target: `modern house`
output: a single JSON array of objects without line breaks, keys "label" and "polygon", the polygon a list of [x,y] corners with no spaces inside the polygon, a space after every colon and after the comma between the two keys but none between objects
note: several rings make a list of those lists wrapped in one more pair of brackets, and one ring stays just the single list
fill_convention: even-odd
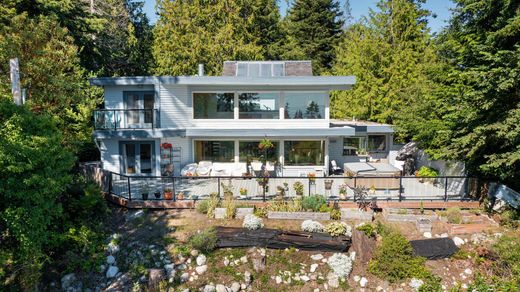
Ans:
[{"label": "modern house", "polygon": [[[312,76],[311,61],[273,61],[265,62],[225,61],[222,76],[204,76],[201,66],[197,76],[157,76],[94,78],[90,80],[92,85],[104,87],[104,109],[94,112],[95,129],[94,138],[100,150],[103,168],[112,172],[130,175],[171,175],[172,165],[174,175],[179,175],[185,166],[190,175],[227,176],[240,176],[247,172],[246,161],[255,173],[261,169],[261,156],[266,154],[268,162],[267,169],[277,176],[307,176],[310,172],[320,176],[329,175],[333,159],[339,168],[347,167],[343,163],[380,160],[385,161],[392,146],[393,130],[389,125],[352,121],[339,121],[330,118],[330,92],[334,90],[350,90],[356,81],[354,76]],[[274,147],[267,151],[259,149],[258,144],[263,139],[269,139]]]}]

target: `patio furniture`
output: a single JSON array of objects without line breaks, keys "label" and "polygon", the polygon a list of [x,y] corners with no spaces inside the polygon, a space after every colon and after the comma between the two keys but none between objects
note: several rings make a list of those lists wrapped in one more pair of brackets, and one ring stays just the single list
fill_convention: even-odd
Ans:
[{"label": "patio furniture", "polygon": [[331,160],[331,172],[334,174],[343,173],[343,169],[338,166],[335,160]]},{"label": "patio furniture", "polygon": [[200,161],[197,168],[197,175],[200,176],[209,176],[211,172],[213,164],[211,161]]}]

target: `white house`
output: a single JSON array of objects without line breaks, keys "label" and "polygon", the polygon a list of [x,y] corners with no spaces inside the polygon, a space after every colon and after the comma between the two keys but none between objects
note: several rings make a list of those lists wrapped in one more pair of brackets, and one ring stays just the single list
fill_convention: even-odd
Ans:
[{"label": "white house", "polygon": [[104,109],[96,111],[94,116],[95,126],[94,138],[100,150],[103,168],[120,174],[151,175],[162,175],[173,165],[175,175],[179,175],[182,168],[189,164],[203,162],[199,171],[204,175],[228,175],[239,176],[246,173],[246,160],[250,162],[253,170],[259,171],[262,152],[258,147],[259,141],[267,137],[275,145],[267,154],[269,163],[267,169],[279,176],[300,176],[315,172],[317,176],[329,174],[331,161],[335,161],[341,169],[346,162],[386,159],[392,146],[393,130],[389,125],[352,121],[330,120],[329,96],[330,90],[350,90],[356,81],[354,76],[312,76],[311,61],[276,61],[262,62],[226,61],[222,76],[203,76],[203,71],[197,76],[161,76],[94,78],[90,80],[91,85],[104,87]]}]

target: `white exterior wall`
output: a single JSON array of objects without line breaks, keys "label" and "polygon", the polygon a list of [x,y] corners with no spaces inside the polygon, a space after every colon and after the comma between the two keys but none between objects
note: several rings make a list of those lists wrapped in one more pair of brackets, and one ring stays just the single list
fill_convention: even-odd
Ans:
[{"label": "white exterior wall", "polygon": [[101,160],[103,164],[103,169],[105,169],[116,173],[120,173],[120,167],[121,161],[119,153],[119,140],[115,139],[107,139],[99,142]]}]

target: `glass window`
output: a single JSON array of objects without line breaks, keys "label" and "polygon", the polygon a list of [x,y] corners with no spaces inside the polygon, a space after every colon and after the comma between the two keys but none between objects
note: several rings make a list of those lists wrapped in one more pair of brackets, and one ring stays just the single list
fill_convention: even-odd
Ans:
[{"label": "glass window", "polygon": [[324,160],[323,161],[324,151],[324,141],[284,141],[284,164],[287,165],[303,166],[314,165],[322,165]]},{"label": "glass window", "polygon": [[367,145],[368,151],[374,152],[378,152],[385,151],[386,149],[386,136],[384,135],[369,135]]},{"label": "glass window", "polygon": [[365,137],[347,137],[343,139],[343,154],[344,156],[353,155],[363,154],[366,152],[365,148]]},{"label": "glass window", "polygon": [[205,160],[215,162],[234,162],[234,141],[195,141],[195,161],[197,162]]},{"label": "glass window", "polygon": [[193,103],[194,119],[234,119],[234,93],[193,93]]},{"label": "glass window", "polygon": [[279,119],[279,93],[241,93],[239,96],[239,119]]},{"label": "glass window", "polygon": [[326,97],[324,93],[307,93],[285,92],[285,119],[325,119],[325,97]]},{"label": "glass window", "polygon": [[[239,162],[247,162],[248,157],[251,162],[258,161],[263,162],[264,150],[259,149],[258,145],[261,141],[239,141]],[[274,147],[270,149],[266,150],[267,161],[274,162],[278,161],[279,146],[279,142],[275,141],[272,141]]]}]

